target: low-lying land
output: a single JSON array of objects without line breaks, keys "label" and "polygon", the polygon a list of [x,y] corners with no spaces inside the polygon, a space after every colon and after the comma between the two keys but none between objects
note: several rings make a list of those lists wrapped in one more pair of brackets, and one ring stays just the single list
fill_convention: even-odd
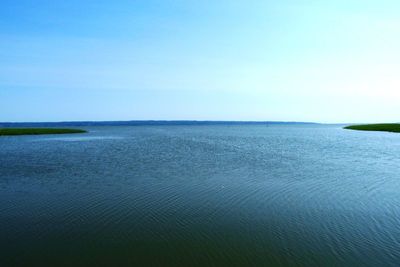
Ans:
[{"label": "low-lying land", "polygon": [[400,133],[400,124],[398,123],[392,123],[390,124],[376,124],[356,125],[352,125],[344,127],[344,129],[356,130],[367,131],[378,131],[393,132]]},{"label": "low-lying land", "polygon": [[19,135],[35,135],[56,134],[64,134],[81,133],[85,133],[86,131],[85,130],[77,129],[57,128],[0,128],[0,136]]}]

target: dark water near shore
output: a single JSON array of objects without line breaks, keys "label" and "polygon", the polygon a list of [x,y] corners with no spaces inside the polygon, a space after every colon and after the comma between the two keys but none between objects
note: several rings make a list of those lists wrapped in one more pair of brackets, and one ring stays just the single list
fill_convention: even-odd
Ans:
[{"label": "dark water near shore", "polygon": [[91,133],[73,135],[0,137],[0,266],[400,266],[400,134],[348,131],[336,126],[318,126],[204,125],[200,126],[152,126],[86,127]]}]

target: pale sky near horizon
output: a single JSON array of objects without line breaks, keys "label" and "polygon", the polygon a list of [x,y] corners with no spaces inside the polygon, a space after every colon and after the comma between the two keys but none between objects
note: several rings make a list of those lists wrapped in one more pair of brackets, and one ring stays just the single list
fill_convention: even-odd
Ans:
[{"label": "pale sky near horizon", "polygon": [[2,0],[0,11],[0,121],[46,121],[159,119],[176,120],[258,120],[337,122],[400,122],[400,1],[388,0],[357,0],[313,1],[291,0],[269,1],[206,1],[172,0],[104,1]]}]

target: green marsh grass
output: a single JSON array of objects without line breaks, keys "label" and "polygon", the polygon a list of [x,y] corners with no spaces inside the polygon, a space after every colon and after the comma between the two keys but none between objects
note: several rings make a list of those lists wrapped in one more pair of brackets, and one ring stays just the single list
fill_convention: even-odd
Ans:
[{"label": "green marsh grass", "polygon": [[57,128],[0,128],[0,136],[21,135],[35,135],[56,134],[63,134],[82,133],[86,133],[86,131],[85,130],[77,129]]},{"label": "green marsh grass", "polygon": [[374,124],[356,125],[352,125],[344,127],[344,129],[354,130],[367,131],[380,131],[391,132],[400,133],[400,124],[398,123],[387,123],[385,124]]}]

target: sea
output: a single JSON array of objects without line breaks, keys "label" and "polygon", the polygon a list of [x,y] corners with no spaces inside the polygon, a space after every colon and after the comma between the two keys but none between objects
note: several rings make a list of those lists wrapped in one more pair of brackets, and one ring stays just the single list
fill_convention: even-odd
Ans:
[{"label": "sea", "polygon": [[342,125],[251,123],[191,123],[183,124],[167,122],[129,125],[106,125],[80,124],[78,128],[85,129],[89,133],[77,134],[25,136],[0,136],[0,266],[202,266],[400,266],[400,134],[343,130]]}]

